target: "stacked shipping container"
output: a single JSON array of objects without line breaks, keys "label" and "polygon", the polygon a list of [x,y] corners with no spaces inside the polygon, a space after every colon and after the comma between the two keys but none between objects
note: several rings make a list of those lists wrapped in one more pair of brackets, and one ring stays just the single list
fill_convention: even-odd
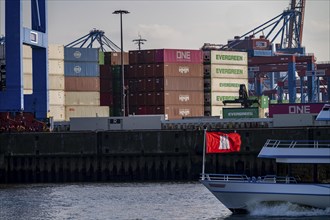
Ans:
[{"label": "stacked shipping container", "polygon": [[[212,50],[203,52],[204,58],[204,80],[205,112],[205,116],[220,116],[222,119],[222,110],[224,106],[223,101],[226,100],[233,100],[239,98],[239,88],[240,84],[248,85],[248,66],[247,53],[245,52],[222,51],[216,50]],[[235,105],[238,107],[241,105]]]},{"label": "stacked shipping container", "polygon": [[[100,102],[101,106],[111,106],[111,116],[121,116],[122,114],[121,108],[122,88],[121,65],[121,52],[104,52],[104,64],[100,66]],[[128,53],[124,51],[123,58],[123,64],[126,65],[128,64]]]},{"label": "stacked shipping container", "polygon": [[[63,45],[49,45],[48,52],[48,68],[49,104],[49,116],[53,117],[54,121],[65,121],[65,110],[64,106],[65,102],[65,97],[64,84],[65,86],[64,77],[64,49]],[[23,46],[23,74],[24,94],[32,94],[33,90],[33,85],[32,62],[32,51],[31,47],[27,46]]]},{"label": "stacked shipping container", "polygon": [[154,50],[129,51],[129,63],[131,64],[126,67],[125,74],[129,91],[128,98],[129,113],[141,115],[150,114],[163,114],[167,115],[168,119],[181,119],[182,117],[199,116],[203,116],[204,112],[203,87],[203,76],[202,51],[198,50],[162,49]]},{"label": "stacked shipping container", "polygon": [[70,117],[93,117],[97,116],[101,117],[105,117],[109,116],[109,107],[100,106],[100,90],[99,49],[91,48],[64,48],[64,61],[65,89],[65,110],[66,120],[68,121]]}]

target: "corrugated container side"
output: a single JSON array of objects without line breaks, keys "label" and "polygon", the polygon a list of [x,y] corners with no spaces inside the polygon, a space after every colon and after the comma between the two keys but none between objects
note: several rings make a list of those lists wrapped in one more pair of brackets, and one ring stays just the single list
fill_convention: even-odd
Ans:
[{"label": "corrugated container side", "polygon": [[144,62],[148,64],[155,63],[155,54],[156,50],[145,50],[144,49],[143,54],[145,58],[144,60],[146,61]]},{"label": "corrugated container side", "polygon": [[137,51],[129,51],[129,64],[132,65],[138,64],[137,57]]},{"label": "corrugated container side", "polygon": [[256,106],[255,108],[223,108],[223,118],[259,118],[259,110]]},{"label": "corrugated container side", "polygon": [[148,77],[154,77],[154,74],[155,64],[146,64],[145,67],[145,76]]},{"label": "corrugated container side", "polygon": [[65,109],[65,113],[66,121],[70,121],[68,120],[72,117],[109,117],[109,107],[105,106],[66,106]]},{"label": "corrugated container side", "polygon": [[136,71],[135,78],[139,78],[138,79],[146,77],[145,70],[145,65],[137,65],[135,71]]},{"label": "corrugated container side", "polygon": [[96,62],[70,62],[65,61],[64,64],[64,74],[65,76],[80,77],[99,77],[99,72],[100,72],[99,68],[99,64]]},{"label": "corrugated container side", "polygon": [[138,92],[145,92],[146,90],[146,79],[138,79],[136,80],[135,81],[135,85],[136,83],[135,87]]},{"label": "corrugated container side", "polygon": [[24,74],[32,74],[32,58],[23,58],[23,70],[22,70]]},{"label": "corrugated container side", "polygon": [[64,60],[67,61],[78,62],[76,61],[83,62],[94,62],[98,63],[99,61],[99,56],[98,58],[99,53],[99,49],[97,48],[64,48]]},{"label": "corrugated container side", "polygon": [[64,77],[64,60],[48,60],[48,67],[49,75],[63,75]]},{"label": "corrugated container side", "polygon": [[[114,65],[121,65],[121,52],[105,52],[104,57],[105,60],[104,61],[105,64]],[[125,52],[123,54],[123,63],[124,65],[128,65],[129,63],[129,53]]]},{"label": "corrugated container side", "polygon": [[216,78],[212,78],[211,81],[211,91],[214,92],[239,92],[240,84],[245,84],[247,88],[248,86],[248,79],[234,79]]},{"label": "corrugated container side", "polygon": [[247,53],[246,52],[226,51],[221,51],[213,50],[211,51],[204,51],[204,62],[215,64],[220,64],[239,65],[248,65]]},{"label": "corrugated container side", "polygon": [[130,106],[134,106],[138,105],[137,100],[138,100],[137,97],[138,93],[130,93],[129,96],[129,100],[128,105]]},{"label": "corrugated container side", "polygon": [[124,75],[125,73],[125,78],[128,79],[137,78],[135,77],[137,73],[136,74],[137,70],[136,71],[137,66],[135,65],[126,65],[124,71],[125,71]]},{"label": "corrugated container side", "polygon": [[165,105],[204,105],[204,94],[201,90],[201,92],[187,91],[166,91],[164,92],[165,98]]},{"label": "corrugated container side", "polygon": [[164,64],[164,77],[169,76],[188,77],[203,77],[203,64],[198,64],[200,63],[195,64],[195,63],[178,64],[172,63],[174,64]]},{"label": "corrugated container side", "polygon": [[31,46],[23,45],[22,51],[23,55],[22,54],[23,59],[25,58],[32,59],[32,50]]},{"label": "corrugated container side", "polygon": [[111,79],[113,78],[112,75],[110,66],[100,65],[100,79]]},{"label": "corrugated container side", "polygon": [[60,105],[64,106],[65,104],[65,92],[61,90],[49,90],[49,105]]},{"label": "corrugated container side", "polygon": [[65,91],[100,91],[100,79],[97,77],[65,77]]},{"label": "corrugated container side", "polygon": [[112,106],[113,104],[113,98],[112,93],[108,92],[100,92],[100,106]]},{"label": "corrugated container side", "polygon": [[204,76],[209,76],[212,78],[237,78],[244,79],[248,78],[248,68],[247,66],[239,65],[226,65],[213,64],[209,65],[204,65]]},{"label": "corrugated container side", "polygon": [[65,107],[62,105],[49,105],[49,116],[54,118],[52,119],[55,121],[65,121]]},{"label": "corrugated container side", "polygon": [[167,77],[165,78],[164,79],[164,91],[171,90],[193,91],[203,91],[204,89],[204,82],[203,78],[199,77],[192,77],[188,78],[182,77]]},{"label": "corrugated container side", "polygon": [[112,92],[113,88],[113,84],[112,79],[102,78],[100,78],[100,91],[103,92]]},{"label": "corrugated container side", "polygon": [[105,64],[104,61],[105,61],[104,58],[105,58],[104,53],[103,51],[99,50],[99,65],[104,65]]},{"label": "corrugated container side", "polygon": [[31,73],[24,73],[23,78],[23,86],[25,87],[22,87],[26,90],[32,90],[33,88],[33,78]]},{"label": "corrugated container side", "polygon": [[156,86],[155,85],[155,79],[153,78],[149,78],[145,79],[145,90],[149,92],[151,91],[155,91]]},{"label": "corrugated container side", "polygon": [[205,103],[207,103],[207,100],[210,99],[211,105],[216,106],[221,106],[225,105],[223,103],[224,100],[234,100],[239,98],[239,96],[238,92],[213,92],[209,93],[205,93]]},{"label": "corrugated container side", "polygon": [[84,105],[88,106],[91,105],[96,106],[100,106],[100,93],[98,92],[70,92],[66,91],[65,94],[65,105]]},{"label": "corrugated container side", "polygon": [[203,61],[202,56],[203,58],[202,51],[200,50],[195,50],[177,49],[159,49],[155,51],[155,62],[158,63],[202,63]]},{"label": "corrugated container side", "polygon": [[160,92],[164,90],[164,79],[162,78],[155,78],[154,83],[155,90],[156,92]]},{"label": "corrugated container side", "polygon": [[146,95],[146,105],[151,106],[156,105],[156,96],[154,92],[147,92]]},{"label": "corrugated container side", "polygon": [[64,60],[64,45],[54,44],[49,44],[48,47],[48,59],[51,60]]},{"label": "corrugated container side", "polygon": [[163,106],[165,102],[164,92],[155,92],[155,105],[159,106]]},{"label": "corrugated container side", "polygon": [[178,105],[171,105],[169,106],[164,106],[165,112],[168,116],[168,119],[172,120],[175,119],[180,119],[184,117],[195,117],[204,116],[204,106],[202,105],[182,106]]},{"label": "corrugated container side", "polygon": [[49,75],[48,78],[49,82],[48,86],[49,84],[49,90],[64,90],[65,88],[65,80],[63,75]]},{"label": "corrugated container side", "polygon": [[154,65],[154,76],[157,77],[165,77],[169,76],[182,77],[202,77],[203,75],[203,65],[198,63],[167,63],[163,64],[160,64]]}]

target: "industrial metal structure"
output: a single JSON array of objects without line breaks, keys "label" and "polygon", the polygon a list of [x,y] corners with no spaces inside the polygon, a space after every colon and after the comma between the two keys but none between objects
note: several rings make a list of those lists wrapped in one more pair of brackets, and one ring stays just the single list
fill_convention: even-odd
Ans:
[{"label": "industrial metal structure", "polygon": [[112,52],[119,51],[120,51],[120,47],[119,47],[106,36],[105,37],[104,31],[96,29],[94,29],[89,32],[89,33],[70,43],[64,46],[66,47],[93,48],[93,44],[98,41],[100,50],[104,52],[109,51],[114,51]]},{"label": "industrial metal structure", "polygon": [[[284,92],[288,94],[290,103],[296,102],[299,98],[301,103],[308,102],[317,102],[321,101],[320,92],[328,96],[322,98],[329,100],[328,90],[327,86],[330,76],[325,65],[317,67],[316,60],[313,54],[306,54],[305,49],[302,45],[303,36],[304,18],[306,0],[291,0],[290,8],[259,26],[240,36],[236,36],[233,40],[229,40],[227,44],[219,47],[220,50],[232,50],[247,51],[249,55],[249,62],[248,60],[250,91],[254,89],[254,95],[269,95],[273,100],[277,94],[277,101],[281,103],[283,100]],[[323,90],[320,90],[320,81],[324,85]],[[263,91],[262,88],[265,84],[268,90]],[[321,74],[317,71],[321,69],[325,70]],[[279,76],[282,72],[286,72],[285,76]],[[327,76],[328,80],[321,80]],[[259,34],[259,38],[254,37]],[[300,97],[296,97],[299,92]]]},{"label": "industrial metal structure", "polygon": [[[4,127],[18,126],[18,121],[22,121],[21,126],[33,127],[34,117],[38,119],[46,119],[48,111],[48,55],[47,51],[48,45],[47,10],[47,0],[31,0],[31,28],[23,27],[22,1],[5,0],[5,64],[2,64],[0,98],[0,107],[1,119],[7,119]],[[23,94],[23,67],[22,60],[23,44],[32,47],[33,89],[32,94]],[[4,42],[4,37],[1,41]]]}]

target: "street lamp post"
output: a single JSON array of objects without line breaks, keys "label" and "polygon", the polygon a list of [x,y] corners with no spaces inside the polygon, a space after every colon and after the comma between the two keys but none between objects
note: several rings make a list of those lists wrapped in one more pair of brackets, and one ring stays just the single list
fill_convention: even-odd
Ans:
[{"label": "street lamp post", "polygon": [[125,118],[126,115],[125,110],[126,109],[125,102],[125,90],[124,73],[124,67],[123,58],[124,60],[123,51],[123,32],[122,21],[122,17],[123,16],[121,15],[131,13],[126,10],[117,10],[112,13],[114,14],[120,14],[120,20],[121,38],[121,64],[122,82],[122,114]]}]

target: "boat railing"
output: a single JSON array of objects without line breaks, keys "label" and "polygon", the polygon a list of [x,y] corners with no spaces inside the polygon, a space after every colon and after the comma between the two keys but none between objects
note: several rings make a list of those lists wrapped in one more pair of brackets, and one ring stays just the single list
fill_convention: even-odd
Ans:
[{"label": "boat railing", "polygon": [[210,180],[227,181],[249,181],[249,177],[243,174],[204,174],[204,178],[203,175],[202,174],[202,179],[205,178],[205,179]]},{"label": "boat railing", "polygon": [[264,145],[264,147],[283,148],[330,148],[330,140],[278,140],[268,139]]},{"label": "boat railing", "polygon": [[262,176],[256,177],[248,177],[247,175],[243,174],[204,174],[204,177],[202,174],[201,178],[202,180],[207,179],[205,180],[220,181],[233,181],[246,182],[265,183],[284,183],[288,184],[297,183],[297,181],[294,177],[290,176],[284,176],[268,175],[261,177]]}]

